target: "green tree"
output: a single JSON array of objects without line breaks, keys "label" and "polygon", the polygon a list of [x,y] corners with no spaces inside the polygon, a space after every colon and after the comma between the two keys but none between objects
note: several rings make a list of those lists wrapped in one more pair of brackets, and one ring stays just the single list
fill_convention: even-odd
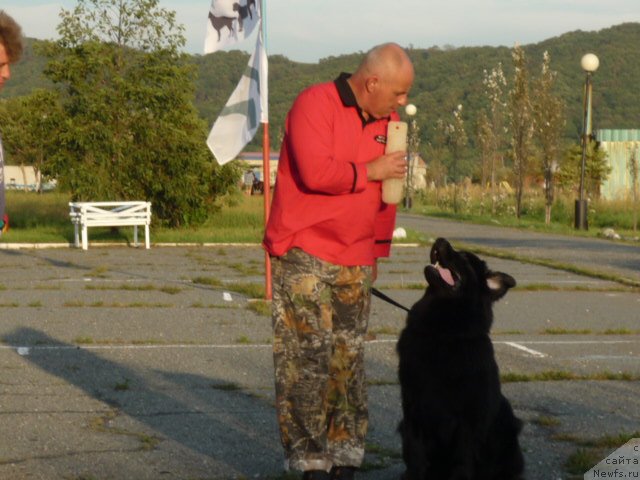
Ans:
[{"label": "green tree", "polygon": [[453,204],[454,212],[457,213],[459,209],[458,202],[458,183],[460,179],[460,165],[464,150],[468,142],[468,140],[462,115],[462,104],[460,104],[452,111],[453,119],[452,123],[443,124],[445,142],[451,153],[452,162],[451,165],[451,173],[454,184],[454,189]]},{"label": "green tree", "polygon": [[159,7],[159,0],[80,0],[73,11],[61,10],[58,42],[44,44],[43,51],[49,60],[45,73],[60,89],[65,118],[60,127],[60,149],[45,166],[48,173],[58,179],[60,187],[71,192],[74,200],[149,200],[153,203],[154,216],[169,226],[197,224],[205,220],[217,196],[231,188],[234,166],[216,167],[205,145],[206,126],[193,107],[195,67],[179,50],[184,44],[183,27],[176,24],[175,13]]},{"label": "green tree", "polygon": [[[587,196],[595,198],[599,198],[601,184],[607,178],[611,171],[611,167],[608,165],[606,152],[599,148],[599,144],[591,138],[587,146],[585,162],[585,182],[584,186]],[[578,193],[581,173],[582,155],[582,146],[577,144],[565,151],[561,169],[557,173],[556,177],[559,185],[566,189],[571,189]]]},{"label": "green tree", "polygon": [[506,129],[505,125],[506,105],[504,89],[508,86],[500,62],[497,66],[488,72],[484,69],[483,76],[484,93],[489,101],[489,108],[480,112],[477,122],[476,139],[481,155],[481,184],[484,189],[489,182],[491,193],[492,214],[495,214],[495,208],[496,198],[495,189],[497,181],[497,174],[498,168],[504,166],[504,150]]},{"label": "green tree", "polygon": [[551,211],[554,200],[555,182],[555,173],[558,169],[561,146],[561,139],[562,131],[566,122],[564,115],[564,103],[554,92],[554,86],[556,81],[557,73],[551,70],[550,63],[551,59],[549,54],[546,50],[543,55],[542,71],[534,86],[533,114],[535,123],[535,136],[540,147],[541,155],[542,171],[544,179],[545,209],[545,222],[548,226],[551,222]]},{"label": "green tree", "polygon": [[521,217],[524,181],[528,172],[531,153],[534,124],[531,101],[529,94],[529,79],[524,50],[517,44],[512,51],[512,56],[514,67],[514,73],[513,86],[509,95],[509,115],[511,138],[511,155],[513,162],[513,168],[515,180],[516,200],[516,214],[517,218]]},{"label": "green tree", "polygon": [[56,132],[61,119],[62,112],[55,91],[37,90],[30,95],[11,99],[3,103],[3,108],[0,108],[0,123],[3,127],[3,136],[5,148],[12,164],[20,165],[23,169],[27,166],[33,166],[37,176],[42,173],[46,159],[51,157],[57,150],[58,145]]},{"label": "green tree", "polygon": [[496,181],[496,170],[503,162],[503,151],[505,131],[505,113],[506,105],[504,89],[507,85],[501,62],[489,72],[485,70],[483,74],[483,83],[485,90],[485,95],[489,101],[488,113],[481,112],[478,122],[479,133],[484,137],[478,140],[483,143],[486,151],[486,158],[482,165],[482,172],[481,179],[483,187],[489,182],[493,191]]}]

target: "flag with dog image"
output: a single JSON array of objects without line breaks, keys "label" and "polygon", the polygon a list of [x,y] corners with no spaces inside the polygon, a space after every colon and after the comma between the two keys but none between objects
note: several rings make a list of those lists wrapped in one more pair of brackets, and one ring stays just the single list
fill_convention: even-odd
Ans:
[{"label": "flag with dog image", "polygon": [[211,8],[208,15],[207,28],[204,49],[205,54],[214,52],[228,46],[231,46],[248,38],[259,23],[261,17],[260,6],[260,0],[212,0]]},{"label": "flag with dog image", "polygon": [[254,52],[250,58],[246,69],[236,88],[230,97],[214,124],[206,143],[221,166],[234,159],[254,136],[260,123],[268,123],[268,88],[267,57],[262,40],[262,32],[259,33]]}]

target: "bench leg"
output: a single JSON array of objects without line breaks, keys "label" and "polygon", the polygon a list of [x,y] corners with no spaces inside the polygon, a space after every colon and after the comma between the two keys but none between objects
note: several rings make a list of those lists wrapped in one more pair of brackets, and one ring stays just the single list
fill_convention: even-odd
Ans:
[{"label": "bench leg", "polygon": [[146,225],[145,226],[145,245],[146,249],[150,249],[150,229],[148,224]]},{"label": "bench leg", "polygon": [[138,226],[136,225],[134,225],[134,244],[137,248],[138,244]]},{"label": "bench leg", "polygon": [[76,222],[76,224],[74,224],[74,245],[76,248],[80,247],[79,230],[79,226]]},{"label": "bench leg", "polygon": [[82,249],[84,250],[88,250],[88,238],[87,227],[86,225],[82,225]]}]

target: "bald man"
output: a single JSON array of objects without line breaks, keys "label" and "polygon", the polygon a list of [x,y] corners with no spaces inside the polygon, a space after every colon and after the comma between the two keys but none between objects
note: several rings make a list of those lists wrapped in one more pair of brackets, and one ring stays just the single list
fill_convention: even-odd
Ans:
[{"label": "bald man", "polygon": [[368,416],[364,369],[364,339],[368,324],[371,286],[377,275],[377,258],[389,255],[395,220],[395,206],[384,204],[381,199],[381,181],[388,178],[403,178],[407,170],[406,152],[384,154],[388,121],[399,119],[395,109],[406,104],[414,76],[413,66],[405,51],[395,43],[373,47],[353,75],[343,73],[335,81],[312,86],[298,96],[287,116],[272,207],[263,243],[272,258],[274,354],[277,412],[287,467],[303,472],[303,479],[352,479],[363,458]]},{"label": "bald man", "polygon": [[[3,88],[5,83],[11,77],[10,64],[19,60],[23,50],[22,37],[22,32],[20,27],[15,20],[2,10],[0,10],[0,91]],[[4,173],[4,162],[2,144],[2,139],[0,134],[0,234],[4,232],[8,229],[8,217],[5,213],[5,196]]]}]

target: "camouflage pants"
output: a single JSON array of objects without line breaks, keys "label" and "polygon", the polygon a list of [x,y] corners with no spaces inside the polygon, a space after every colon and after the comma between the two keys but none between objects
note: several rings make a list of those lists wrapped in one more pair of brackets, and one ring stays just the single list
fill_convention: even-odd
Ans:
[{"label": "camouflage pants", "polygon": [[367,329],[370,303],[371,267],[349,267],[334,265],[307,254],[299,249],[292,249],[282,257],[272,258],[274,355],[277,409],[281,438],[289,468],[302,471],[315,469],[328,471],[333,466],[360,466],[364,455],[364,442],[368,424],[368,416],[364,364],[364,339]]}]

